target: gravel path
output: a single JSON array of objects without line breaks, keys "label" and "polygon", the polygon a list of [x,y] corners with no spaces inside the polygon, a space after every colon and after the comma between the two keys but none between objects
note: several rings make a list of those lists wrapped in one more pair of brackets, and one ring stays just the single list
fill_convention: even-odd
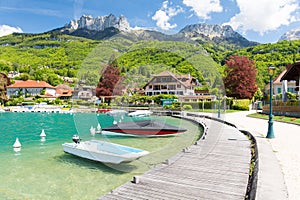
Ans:
[{"label": "gravel path", "polygon": [[268,122],[267,120],[251,118],[245,116],[253,111],[247,112],[228,113],[224,116],[224,120],[229,121],[237,125],[241,128],[247,130],[253,134],[257,138],[263,139],[270,143],[274,153],[279,163],[281,168],[288,193],[288,199],[293,200],[298,200],[300,197],[300,191],[299,187],[300,183],[300,126],[286,123],[276,122],[274,120],[274,130],[275,138],[271,139],[266,139],[265,137],[267,133],[268,127]]}]

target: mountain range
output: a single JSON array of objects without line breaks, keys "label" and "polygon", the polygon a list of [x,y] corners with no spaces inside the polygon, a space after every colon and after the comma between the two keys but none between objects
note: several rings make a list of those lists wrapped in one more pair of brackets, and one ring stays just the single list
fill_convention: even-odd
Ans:
[{"label": "mountain range", "polygon": [[300,27],[299,27],[295,29],[293,29],[287,32],[283,35],[280,37],[279,41],[286,40],[300,40]]},{"label": "mountain range", "polygon": [[175,34],[169,35],[163,33],[158,31],[152,30],[141,29],[137,30],[130,27],[128,20],[123,16],[117,17],[112,14],[105,16],[101,16],[94,18],[89,15],[83,15],[79,20],[73,20],[68,23],[63,27],[59,28],[49,31],[50,32],[54,32],[76,36],[78,36],[96,40],[100,40],[104,39],[109,38],[115,35],[120,34],[133,40],[148,40],[171,41],[185,41],[187,40],[199,42],[207,42],[211,41],[217,43],[224,43],[232,45],[239,47],[245,47],[254,46],[258,44],[257,42],[250,41],[245,38],[241,35],[233,30],[231,26],[227,25],[210,25],[205,23],[188,25]]}]

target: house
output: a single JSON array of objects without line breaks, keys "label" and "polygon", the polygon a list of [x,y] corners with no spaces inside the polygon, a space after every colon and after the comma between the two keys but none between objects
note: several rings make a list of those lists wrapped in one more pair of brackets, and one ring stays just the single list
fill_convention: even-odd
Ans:
[{"label": "house", "polygon": [[17,71],[10,71],[8,74],[8,78],[14,78],[20,76],[20,73]]},{"label": "house", "polygon": [[195,87],[199,85],[198,84],[197,79],[196,79],[189,74],[183,75],[176,75],[168,71],[164,71],[156,75],[154,75],[152,79],[143,87],[145,94],[145,95],[149,96],[163,94],[170,94],[177,95],[180,102],[181,101],[192,101],[207,100],[211,100],[215,98],[215,97],[211,95],[206,93],[204,94],[195,93]]},{"label": "house", "polygon": [[84,86],[78,85],[80,86],[75,87],[73,94],[73,99],[89,100],[93,100],[92,99],[96,94],[96,87],[94,86]]},{"label": "house", "polygon": [[272,110],[269,105],[267,105],[263,106],[263,110],[262,112],[266,114],[269,114],[271,110],[273,115],[280,115],[294,117],[300,117],[300,97],[299,93],[300,81],[300,61],[298,61],[294,63],[294,64],[287,68],[287,69],[282,75],[275,79],[278,79],[283,82],[286,81],[293,83],[293,91],[298,94],[299,101],[298,102],[294,101],[290,101],[285,102],[286,98],[283,98],[284,101],[282,102],[279,101],[272,105]]},{"label": "house", "polygon": [[144,86],[145,94],[149,96],[163,94],[184,95],[194,95],[194,88],[196,85],[196,79],[192,77],[189,75],[175,75],[169,71],[165,71],[153,76],[153,78]]},{"label": "house", "polygon": [[69,86],[64,84],[59,84],[61,85],[56,86],[56,96],[62,100],[70,100],[72,97],[73,91]]},{"label": "house", "polygon": [[9,97],[14,96],[21,95],[25,96],[26,95],[34,96],[39,95],[43,93],[46,95],[51,96],[56,96],[56,88],[49,84],[44,81],[27,80],[27,81],[16,80],[14,84],[7,86],[7,96]]},{"label": "house", "polygon": [[[282,80],[283,75],[288,71],[286,70],[285,70],[281,73],[274,79],[273,84],[273,95],[283,94],[284,91],[289,92],[296,94],[296,81],[293,80],[287,81]],[[271,93],[269,92],[270,88],[270,84],[269,83],[265,86],[265,90],[266,94],[267,94]]]},{"label": "house", "polygon": [[288,70],[283,75],[280,80],[283,81],[281,80],[294,81],[295,83],[295,92],[298,92],[299,98],[299,105],[300,103],[300,61],[295,62],[290,68],[289,66]]}]

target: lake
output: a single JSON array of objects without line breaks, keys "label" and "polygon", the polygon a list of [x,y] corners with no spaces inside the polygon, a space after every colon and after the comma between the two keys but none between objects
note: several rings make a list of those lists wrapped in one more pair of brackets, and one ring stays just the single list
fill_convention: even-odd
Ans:
[{"label": "lake", "polygon": [[[179,152],[184,148],[191,145],[199,138],[203,130],[191,122],[175,118],[164,116],[152,116],[150,117],[172,125],[181,126],[187,129],[187,131],[176,136],[169,137],[147,138],[135,137],[107,136],[99,134],[92,136],[89,131],[91,126],[96,127],[99,122],[102,127],[112,125],[114,121],[127,120],[133,119],[128,117],[122,118],[109,116],[105,114],[85,113],[64,114],[52,113],[26,113],[6,112],[0,114],[0,156],[1,160],[0,169],[0,199],[68,199],[95,199],[128,181],[132,180],[133,176],[143,173],[156,165]],[[77,133],[83,140],[98,139],[142,149],[150,152],[150,154],[130,163],[117,165],[109,164],[104,164],[80,158],[64,153],[61,145],[66,142],[72,142],[72,136]],[[17,137],[22,145],[21,151],[17,153],[13,151],[13,145]],[[39,136],[43,128],[46,134],[46,141],[42,142]]]}]

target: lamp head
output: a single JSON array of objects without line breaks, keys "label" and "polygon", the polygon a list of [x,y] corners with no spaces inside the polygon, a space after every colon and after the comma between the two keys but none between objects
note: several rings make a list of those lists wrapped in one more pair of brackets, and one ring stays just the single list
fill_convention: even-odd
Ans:
[{"label": "lamp head", "polygon": [[271,65],[268,67],[268,72],[269,76],[273,76],[275,71],[275,67]]}]

